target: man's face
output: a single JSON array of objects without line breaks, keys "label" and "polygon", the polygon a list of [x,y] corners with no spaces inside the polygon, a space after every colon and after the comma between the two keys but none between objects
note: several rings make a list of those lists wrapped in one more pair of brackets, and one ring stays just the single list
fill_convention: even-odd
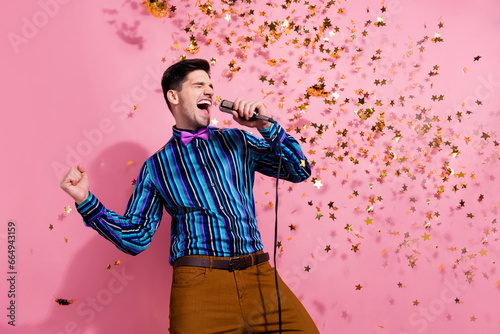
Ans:
[{"label": "man's face", "polygon": [[200,127],[207,127],[210,123],[210,116],[213,99],[213,88],[212,83],[207,73],[202,70],[197,70],[192,72],[187,76],[187,80],[182,84],[182,88],[180,92],[178,92],[179,104],[178,112],[176,116],[176,127],[183,129],[195,130]]}]

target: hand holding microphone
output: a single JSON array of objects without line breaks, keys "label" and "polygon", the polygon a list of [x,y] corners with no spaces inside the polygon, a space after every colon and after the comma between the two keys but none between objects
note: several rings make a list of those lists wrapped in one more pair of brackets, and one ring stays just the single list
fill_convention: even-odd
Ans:
[{"label": "hand holding microphone", "polygon": [[233,102],[226,100],[222,100],[219,106],[219,109],[224,112],[232,114],[234,119],[240,124],[251,127],[256,127],[259,129],[269,128],[270,124],[275,122],[268,114],[267,109],[262,101],[242,100],[238,98]]}]

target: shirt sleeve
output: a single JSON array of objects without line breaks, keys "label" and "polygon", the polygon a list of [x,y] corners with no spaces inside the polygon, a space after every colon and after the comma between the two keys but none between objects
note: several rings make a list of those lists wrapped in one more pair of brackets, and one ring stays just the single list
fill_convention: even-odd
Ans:
[{"label": "shirt sleeve", "polygon": [[281,145],[282,157],[282,164],[279,176],[282,179],[297,183],[306,180],[311,174],[311,168],[309,162],[303,153],[297,141],[289,135],[276,123],[272,123],[269,128],[258,130],[264,139],[258,138],[247,132],[247,139],[252,156],[256,161],[256,170],[261,173],[268,176],[276,177],[279,161],[280,153],[279,149]]},{"label": "shirt sleeve", "polygon": [[154,234],[160,223],[163,211],[161,198],[159,193],[153,185],[146,163],[142,167],[136,182],[133,194],[130,198],[124,215],[122,216],[106,208],[91,192],[88,198],[77,207],[78,212],[82,215],[85,225],[91,227],[121,250],[127,254],[136,255],[143,251],[149,245]]}]

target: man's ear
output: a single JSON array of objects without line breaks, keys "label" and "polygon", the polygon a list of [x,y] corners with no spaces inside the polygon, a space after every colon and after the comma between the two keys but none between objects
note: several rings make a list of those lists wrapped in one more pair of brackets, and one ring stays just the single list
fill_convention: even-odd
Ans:
[{"label": "man's ear", "polygon": [[175,90],[169,90],[167,93],[167,98],[171,105],[177,105],[179,102],[179,96],[177,91]]}]

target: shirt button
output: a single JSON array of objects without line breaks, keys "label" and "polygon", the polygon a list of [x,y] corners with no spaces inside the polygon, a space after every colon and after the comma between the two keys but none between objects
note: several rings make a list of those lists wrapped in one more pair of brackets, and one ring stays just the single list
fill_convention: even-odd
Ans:
[{"label": "shirt button", "polygon": [[214,187],[214,183],[209,184],[213,187]]},{"label": "shirt button", "polygon": [[223,206],[220,206],[220,209],[223,210],[224,210]]}]

